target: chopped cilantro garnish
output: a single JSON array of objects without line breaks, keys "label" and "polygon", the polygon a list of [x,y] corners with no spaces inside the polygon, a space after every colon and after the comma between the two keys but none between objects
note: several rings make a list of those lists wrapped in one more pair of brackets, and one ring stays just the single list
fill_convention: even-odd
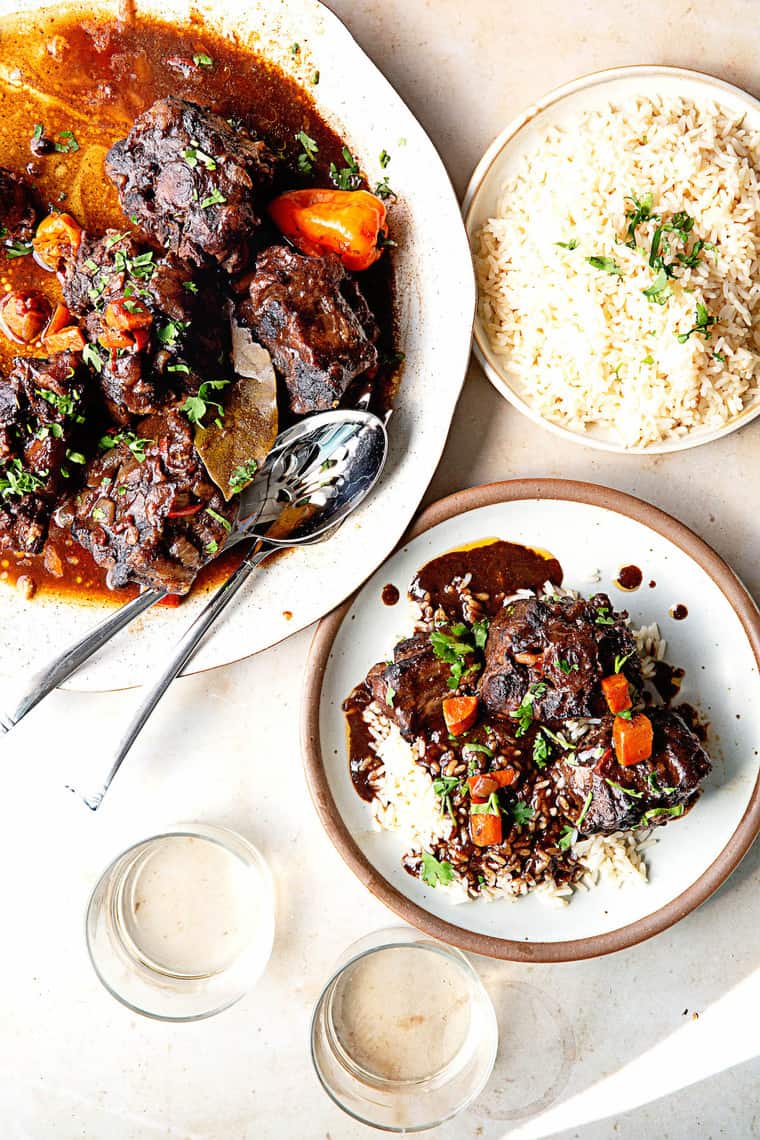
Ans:
[{"label": "chopped cilantro garnish", "polygon": [[77,151],[81,148],[72,130],[64,130],[59,133],[59,139],[54,145],[55,151],[59,153],[72,153]]},{"label": "chopped cilantro garnish", "polygon": [[615,276],[623,276],[623,271],[613,258],[598,256],[592,256],[585,259],[591,267]]},{"label": "chopped cilantro garnish", "polygon": [[684,814],[684,804],[680,804],[670,807],[659,807],[650,809],[643,814],[639,825],[646,825],[651,821],[666,816],[679,817]]},{"label": "chopped cilantro garnish", "polygon": [[176,347],[178,338],[184,334],[187,328],[187,322],[179,321],[169,321],[158,330],[157,335],[158,339],[161,343],[170,347]]},{"label": "chopped cilantro garnish", "polygon": [[518,727],[516,733],[517,738],[524,735],[530,727],[533,721],[533,701],[536,696],[540,696],[546,691],[546,684],[542,682],[531,684],[526,692],[520,704],[516,710],[509,715],[518,721]]},{"label": "chopped cilantro garnish", "polygon": [[698,302],[696,306],[695,323],[691,329],[684,333],[676,333],[678,342],[682,344],[687,342],[694,333],[698,333],[703,336],[705,340],[709,340],[712,334],[710,330],[712,326],[718,323],[718,318],[711,315],[706,307],[702,302]]},{"label": "chopped cilantro garnish", "polygon": [[596,612],[595,624],[612,626],[610,625],[614,625],[614,620],[610,615],[610,611],[608,607],[600,607]]},{"label": "chopped cilantro garnish", "polygon": [[217,169],[217,164],[214,158],[201,150],[195,140],[191,140],[191,145],[182,151],[182,155],[187,165],[194,169],[201,163],[208,171],[213,171]]},{"label": "chopped cilantro garnish", "polygon": [[209,68],[213,67],[214,61],[207,53],[195,53],[192,58],[195,65],[199,67]]},{"label": "chopped cilantro garnish", "polygon": [[389,684],[386,686],[385,701],[388,706],[393,707],[396,691],[394,687]]},{"label": "chopped cilantro garnish", "polygon": [[65,395],[59,395],[47,389],[35,388],[36,394],[52,405],[59,413],[65,417],[70,417],[75,415],[80,395],[79,391],[73,389]]},{"label": "chopped cilantro garnish", "polygon": [[211,206],[225,204],[227,200],[221,193],[218,187],[214,187],[210,194],[200,201],[200,207],[205,210]]},{"label": "chopped cilantro garnish", "polygon": [[[377,181],[374,188],[374,192],[376,196],[384,200],[397,197],[396,193],[390,186],[387,174],[383,179]],[[389,240],[386,235],[383,242],[383,247],[392,246],[397,244]]]},{"label": "chopped cilantro garnish", "polygon": [[46,471],[35,474],[25,469],[21,461],[16,458],[0,466],[0,497],[7,499],[13,497],[21,497],[26,494],[32,493],[38,490],[44,485],[44,481],[48,474]]},{"label": "chopped cilantro garnish", "polygon": [[230,490],[234,493],[238,493],[242,491],[254,477],[258,467],[258,463],[252,459],[235,467],[230,475],[229,484]]},{"label": "chopped cilantro garnish", "polygon": [[180,410],[184,412],[190,422],[197,425],[201,423],[210,408],[216,409],[217,417],[223,416],[224,412],[221,404],[210,397],[209,393],[226,387],[230,381],[206,381],[200,385],[197,395],[189,395]]},{"label": "chopped cilantro garnish", "polygon": [[470,815],[478,815],[478,814],[500,816],[501,814],[501,808],[496,793],[491,793],[486,803],[477,804],[473,803],[470,807]]},{"label": "chopped cilantro garnish", "polygon": [[523,826],[534,817],[535,813],[533,808],[529,805],[517,799],[511,806],[510,809],[512,816],[516,825]]},{"label": "chopped cilantro garnish", "polygon": [[576,822],[576,827],[579,829],[587,814],[593,799],[593,791],[590,790],[585,800],[580,814]]},{"label": "chopped cilantro garnish", "polygon": [[218,541],[211,539],[206,545],[205,549],[207,553],[214,554],[218,552],[219,548]]},{"label": "chopped cilantro garnish", "polygon": [[618,674],[622,671],[623,667],[629,659],[633,657],[635,651],[632,651],[625,655],[616,655],[614,662],[614,673]]},{"label": "chopped cilantro garnish", "polygon": [[551,750],[547,739],[540,729],[536,735],[533,745],[533,762],[540,768],[544,768],[551,756]]},{"label": "chopped cilantro garnish", "polygon": [[636,791],[631,788],[626,787],[612,780],[605,778],[605,782],[611,787],[632,798],[642,798],[644,792]]},{"label": "chopped cilantro garnish", "polygon": [[356,160],[347,147],[342,146],[342,155],[346,165],[339,169],[334,162],[330,162],[329,173],[333,184],[342,190],[353,190],[359,187],[361,183],[360,169]]},{"label": "chopped cilantro garnish", "polygon": [[83,362],[93,368],[100,373],[103,367],[103,360],[96,346],[92,344],[87,344],[83,350],[82,355]]},{"label": "chopped cilantro garnish", "polygon": [[422,851],[421,876],[424,882],[431,887],[436,887],[439,883],[446,886],[454,879],[454,871],[449,861],[439,861],[430,853]]},{"label": "chopped cilantro garnish", "polygon": [[29,255],[32,251],[32,244],[18,241],[11,241],[6,247],[6,258],[13,259]]},{"label": "chopped cilantro garnish", "polygon": [[569,251],[573,251],[578,247],[579,243],[578,239],[572,238],[566,242],[560,241],[555,242],[554,244],[559,247],[565,249]]},{"label": "chopped cilantro garnish", "polygon": [[652,303],[660,305],[664,305],[672,294],[672,290],[668,282],[668,277],[664,268],[661,268],[651,285],[642,291],[643,295]]},{"label": "chopped cilantro garnish", "polygon": [[474,742],[465,742],[462,747],[462,751],[478,752],[483,754],[490,758],[493,758],[494,754],[493,750],[486,745]]},{"label": "chopped cilantro garnish", "polygon": [[222,525],[225,530],[229,532],[232,528],[230,522],[212,508],[206,506],[205,512],[221,525]]},{"label": "chopped cilantro garnish", "polygon": [[301,144],[302,152],[298,157],[297,163],[299,170],[303,173],[309,173],[312,169],[319,151],[318,143],[302,130],[295,134],[296,140]]},{"label": "chopped cilantro garnish", "polygon": [[625,214],[628,225],[627,229],[628,239],[625,244],[634,250],[636,247],[636,229],[640,224],[658,218],[658,215],[652,213],[653,196],[650,192],[644,193],[640,199],[633,193],[624,200],[631,203],[632,209],[627,209]]},{"label": "chopped cilantro garnish", "polygon": [[472,631],[476,648],[480,649],[484,649],[488,634],[489,624],[489,619],[484,618],[472,624]]},{"label": "chopped cilantro garnish", "polygon": [[565,824],[561,830],[560,837],[557,844],[560,850],[565,851],[569,850],[577,840],[578,836],[578,832],[576,828],[569,824]]},{"label": "chopped cilantro garnish", "polygon": [[656,775],[653,771],[647,774],[647,784],[653,795],[673,795],[677,790],[677,788],[672,786],[660,786]]},{"label": "chopped cilantro garnish", "polygon": [[109,450],[121,443],[125,443],[138,462],[142,463],[145,459],[145,447],[153,443],[152,439],[138,437],[134,432],[125,429],[120,431],[107,433],[100,438],[98,445],[101,450]]}]

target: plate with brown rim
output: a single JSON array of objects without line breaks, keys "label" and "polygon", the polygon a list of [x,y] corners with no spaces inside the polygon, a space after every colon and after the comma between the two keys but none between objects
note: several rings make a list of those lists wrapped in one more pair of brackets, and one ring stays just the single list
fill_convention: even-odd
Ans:
[{"label": "plate with brown rim", "polygon": [[[526,479],[477,487],[449,496],[424,510],[393,555],[353,597],[320,622],[311,647],[303,705],[303,743],[307,780],[316,809],[335,847],[364,885],[402,918],[437,938],[466,950],[502,959],[545,962],[590,958],[631,946],[667,929],[707,899],[737,866],[760,830],[760,782],[757,744],[760,728],[760,614],[749,594],[728,565],[692,531],[654,506],[620,492],[590,484],[554,479]],[[694,704],[709,725],[707,743],[714,765],[698,803],[684,817],[653,831],[654,842],[645,853],[648,881],[602,882],[588,891],[576,891],[569,905],[557,909],[535,895],[513,900],[452,902],[449,892],[437,891],[403,870],[404,847],[397,834],[373,828],[370,807],[356,794],[350,777],[342,702],[375,661],[385,659],[399,637],[410,630],[410,615],[383,602],[383,587],[394,584],[403,596],[417,569],[435,556],[494,536],[551,552],[563,565],[565,585],[584,593],[608,592],[616,609],[627,609],[634,627],[656,622],[668,644],[668,659],[686,669],[679,699]],[[622,566],[639,566],[644,576],[640,588],[624,592],[616,583]]]}]

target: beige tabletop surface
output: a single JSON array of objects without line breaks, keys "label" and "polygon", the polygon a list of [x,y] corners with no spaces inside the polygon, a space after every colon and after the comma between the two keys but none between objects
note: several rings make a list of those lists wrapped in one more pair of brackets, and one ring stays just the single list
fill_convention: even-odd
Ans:
[{"label": "beige tabletop surface", "polygon": [[[340,1113],[320,1090],[309,1063],[308,1024],[313,1003],[339,952],[361,935],[395,920],[349,873],[321,830],[302,780],[298,733],[299,701],[309,630],[254,659],[178,682],[141,737],[113,800],[92,818],[51,779],[84,744],[112,740],[137,695],[56,693],[6,740],[0,820],[4,903],[0,1048],[0,1137],[4,1140],[137,1140],[166,1137],[206,1140],[352,1140],[372,1134]],[[524,966],[476,961],[496,1004],[503,1044],[493,1081],[473,1108],[434,1134],[445,1140],[547,1137],[581,1140],[718,1137],[741,1140],[760,1136],[760,847],[756,846],[729,882],[702,908],[658,939],[606,959],[563,966]],[[431,133],[460,195],[485,146],[518,111],[549,89],[582,74],[619,64],[676,64],[718,75],[760,95],[760,0],[333,0],[332,6]],[[272,867],[278,896],[276,949],[261,983],[236,1007],[207,1022],[175,1027],[144,1020],[114,1002],[94,978],[84,948],[82,913],[99,870],[126,844],[185,818],[233,826],[257,843]],[[472,363],[446,449],[425,501],[482,482],[529,475],[564,476],[606,484],[643,497],[679,517],[713,545],[760,597],[760,421],[721,441],[682,455],[646,458],[596,453],[552,437],[509,408]]]}]

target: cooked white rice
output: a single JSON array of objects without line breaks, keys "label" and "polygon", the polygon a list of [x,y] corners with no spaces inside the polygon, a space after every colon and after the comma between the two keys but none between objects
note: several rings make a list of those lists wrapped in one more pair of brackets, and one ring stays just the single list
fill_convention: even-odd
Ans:
[{"label": "cooked white rice", "polygon": [[[413,747],[403,739],[397,726],[379,715],[381,710],[373,708],[368,718],[376,738],[375,751],[384,764],[375,783],[376,796],[372,802],[373,822],[376,829],[396,833],[406,853],[430,852],[435,841],[448,838],[452,826],[450,817],[442,811],[442,799],[434,794],[431,776],[415,761]],[[611,835],[597,835],[576,842],[571,851],[587,871],[577,885],[589,889],[601,882],[623,887],[626,883],[647,881],[647,868],[643,853],[653,842],[648,833],[617,832]],[[575,888],[570,885],[559,886],[547,879],[529,893],[554,906],[563,906],[570,902]],[[516,899],[520,896],[506,875],[491,886],[483,885],[478,898],[488,900],[499,898]],[[466,886],[460,879],[456,879],[446,886],[437,886],[455,903],[468,901]]]},{"label": "cooked white rice", "polygon": [[[479,315],[495,352],[503,356],[520,395],[543,416],[577,432],[595,425],[610,429],[626,447],[685,435],[695,427],[718,428],[737,415],[757,392],[760,375],[760,194],[760,133],[715,106],[673,99],[643,99],[585,114],[567,128],[551,127],[540,145],[522,158],[519,171],[504,188],[496,214],[475,237],[475,260],[480,288]],[[652,210],[666,220],[683,210],[695,220],[690,238],[714,243],[715,250],[703,250],[696,268],[679,268],[679,276],[670,280],[673,295],[661,306],[643,296],[656,274],[647,263],[655,222],[637,228],[637,249],[626,246],[628,195],[653,195]],[[720,323],[680,344],[676,336],[694,327],[698,302]],[[586,257],[613,258],[622,277],[590,266]],[[573,250],[559,247],[558,242],[578,242]]]}]

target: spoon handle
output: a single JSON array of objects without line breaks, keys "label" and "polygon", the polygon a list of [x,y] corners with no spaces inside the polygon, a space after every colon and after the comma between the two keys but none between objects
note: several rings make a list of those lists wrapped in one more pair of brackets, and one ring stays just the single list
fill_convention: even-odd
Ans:
[{"label": "spoon handle", "polygon": [[246,557],[229,579],[218,589],[178,643],[145,694],[119,744],[110,769],[102,785],[93,793],[80,793],[85,803],[94,811],[99,807],[115,775],[147,721],[169,686],[192,656],[200,642],[214,622],[234,597],[253,571],[274,549],[270,544],[263,544]]},{"label": "spoon handle", "polygon": [[71,675],[87,660],[122,629],[164,596],[167,591],[154,589],[145,591],[116,610],[28,678],[28,684],[22,695],[17,697],[12,711],[0,711],[0,730],[7,733],[46,696]]}]

